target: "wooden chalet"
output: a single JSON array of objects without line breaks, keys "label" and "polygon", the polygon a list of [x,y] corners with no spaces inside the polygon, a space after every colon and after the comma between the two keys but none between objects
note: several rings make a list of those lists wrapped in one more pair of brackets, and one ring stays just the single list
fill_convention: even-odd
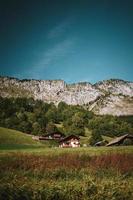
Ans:
[{"label": "wooden chalet", "polygon": [[118,137],[114,139],[105,146],[113,146],[116,145],[114,146],[123,145],[125,141],[125,140],[129,139],[129,140],[133,145],[133,136],[128,134],[125,134],[125,135]]},{"label": "wooden chalet", "polygon": [[80,141],[79,143],[80,138],[78,136],[74,135],[70,135],[64,138],[59,141],[59,147],[63,147],[61,148],[68,147],[80,147]]}]

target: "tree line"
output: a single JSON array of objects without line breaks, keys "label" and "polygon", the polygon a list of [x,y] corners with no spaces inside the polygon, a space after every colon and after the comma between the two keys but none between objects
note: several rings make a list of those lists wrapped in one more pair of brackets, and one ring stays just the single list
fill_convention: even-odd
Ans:
[{"label": "tree line", "polygon": [[[0,97],[0,126],[15,129],[29,134],[40,135],[57,131],[61,131],[66,135],[73,134],[81,136],[85,136],[85,127],[92,131],[92,136],[96,138],[101,139],[101,135],[112,136],[118,136],[122,135],[126,133],[133,134],[133,116],[118,117],[106,115],[107,116],[98,116],[78,105],[68,105],[64,102],[60,102],[57,107],[52,103],[47,103],[40,100],[35,100],[32,98],[26,99],[28,98],[4,98]],[[56,126],[56,124],[61,124],[61,126]]]}]

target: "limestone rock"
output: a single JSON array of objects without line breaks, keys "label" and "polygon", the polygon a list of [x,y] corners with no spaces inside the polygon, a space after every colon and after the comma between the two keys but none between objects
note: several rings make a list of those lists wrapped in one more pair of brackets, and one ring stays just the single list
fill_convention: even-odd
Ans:
[{"label": "limestone rock", "polygon": [[117,115],[133,115],[133,82],[130,82],[116,79],[112,79],[99,82],[93,85],[87,82],[83,82],[72,84],[67,84],[62,80],[29,80],[25,79],[21,80],[15,78],[5,77],[0,77],[0,95],[3,97],[24,97],[28,98],[32,97],[36,100],[41,100],[48,103],[52,102],[58,105],[59,102],[63,101],[71,105],[75,105],[79,104],[84,106],[87,105],[86,108],[93,111],[94,113],[102,115],[106,114]]}]

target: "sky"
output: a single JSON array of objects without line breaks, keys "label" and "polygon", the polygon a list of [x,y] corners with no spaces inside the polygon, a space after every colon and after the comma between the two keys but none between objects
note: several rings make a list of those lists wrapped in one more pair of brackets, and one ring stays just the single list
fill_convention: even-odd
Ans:
[{"label": "sky", "polygon": [[78,82],[89,82],[94,83],[103,80],[114,78],[133,81],[133,0],[18,0],[0,0],[0,76],[9,76],[24,79],[62,79],[69,83]]}]

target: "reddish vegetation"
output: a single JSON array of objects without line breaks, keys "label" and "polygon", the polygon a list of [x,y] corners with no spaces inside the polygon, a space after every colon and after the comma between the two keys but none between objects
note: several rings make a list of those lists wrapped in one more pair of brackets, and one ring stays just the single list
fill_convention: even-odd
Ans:
[{"label": "reddish vegetation", "polygon": [[133,155],[131,154],[112,154],[108,155],[105,155],[92,157],[90,164],[92,168],[92,165],[94,169],[101,168],[103,169],[107,168],[105,169],[111,168],[119,170],[121,172],[128,172],[133,170]]},{"label": "reddish vegetation", "polygon": [[123,173],[127,172],[131,172],[133,169],[133,155],[131,154],[112,154],[95,156],[89,157],[91,156],[85,155],[66,154],[55,156],[48,156],[40,155],[40,156],[20,154],[15,154],[14,157],[9,156],[8,160],[4,160],[0,166],[0,170],[6,170],[4,169],[13,170],[19,169],[22,170],[37,170],[41,171],[48,170],[61,169],[59,168],[70,169],[84,169],[82,168],[95,170],[102,169],[107,169],[112,168],[117,170]]}]

